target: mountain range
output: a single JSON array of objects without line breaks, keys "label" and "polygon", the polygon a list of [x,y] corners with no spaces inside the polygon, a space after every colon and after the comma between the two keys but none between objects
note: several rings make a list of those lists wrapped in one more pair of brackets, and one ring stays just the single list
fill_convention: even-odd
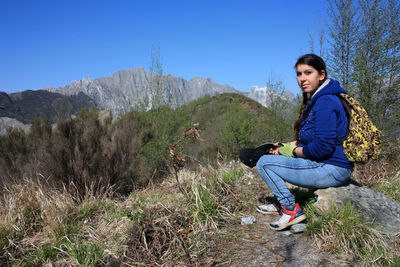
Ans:
[{"label": "mountain range", "polygon": [[[90,78],[84,78],[79,81],[72,81],[69,85],[65,85],[57,88],[49,87],[44,89],[49,91],[71,96],[82,92],[89,96],[100,108],[113,111],[113,113],[118,114],[133,110],[136,108],[149,92],[149,84],[153,80],[158,78],[156,74],[147,71],[141,67],[131,69],[126,69],[115,72],[111,77],[104,77],[94,80]],[[189,102],[205,95],[214,95],[218,93],[241,93],[227,84],[221,85],[209,78],[194,77],[188,81],[182,78],[169,75],[164,75],[162,78],[162,88],[164,92],[162,102],[171,104],[173,108]]]},{"label": "mountain range", "polygon": [[[75,114],[82,108],[87,108],[95,105],[102,109],[111,111],[115,114],[120,114],[134,110],[141,104],[145,103],[144,99],[151,93],[150,85],[158,78],[161,82],[162,89],[161,103],[168,103],[174,108],[180,106],[205,95],[214,95],[224,93],[231,93],[242,94],[258,102],[267,107],[274,93],[267,88],[255,86],[247,93],[243,93],[226,84],[221,85],[209,78],[193,77],[188,81],[182,78],[171,75],[158,75],[147,71],[141,67],[130,69],[119,70],[109,77],[102,77],[97,79],[85,78],[79,81],[73,81],[69,84],[58,87],[49,87],[36,90],[29,90],[8,95],[4,92],[0,92],[0,117],[9,117],[25,123],[36,117],[46,117],[53,123],[60,115],[60,111]],[[284,97],[292,103],[297,98],[289,91],[284,91]],[[147,109],[151,109],[151,103],[147,103]]]}]

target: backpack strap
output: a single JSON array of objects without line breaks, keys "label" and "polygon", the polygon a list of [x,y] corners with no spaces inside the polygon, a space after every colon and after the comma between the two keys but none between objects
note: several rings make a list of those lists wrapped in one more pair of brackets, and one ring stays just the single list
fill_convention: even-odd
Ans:
[{"label": "backpack strap", "polygon": [[[340,100],[345,111],[348,122],[346,132],[346,136],[348,135],[349,131],[349,127],[351,115],[351,108],[350,106],[344,98],[339,94],[337,95]],[[340,144],[343,144],[344,140],[342,140],[339,136],[335,138],[337,139],[336,140],[340,142]]]}]

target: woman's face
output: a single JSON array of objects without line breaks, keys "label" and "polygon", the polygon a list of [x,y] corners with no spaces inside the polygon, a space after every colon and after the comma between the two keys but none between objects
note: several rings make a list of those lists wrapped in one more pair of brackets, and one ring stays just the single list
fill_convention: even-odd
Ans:
[{"label": "woman's face", "polygon": [[305,64],[298,64],[296,69],[297,75],[297,81],[299,86],[302,90],[303,92],[313,94],[318,88],[321,82],[325,79],[326,73],[323,69],[321,73],[320,73],[313,67],[309,65]]}]

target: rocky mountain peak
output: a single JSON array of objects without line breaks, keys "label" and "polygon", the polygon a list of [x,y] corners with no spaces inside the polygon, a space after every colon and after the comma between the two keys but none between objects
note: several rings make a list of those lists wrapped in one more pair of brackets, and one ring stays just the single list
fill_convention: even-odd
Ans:
[{"label": "rocky mountain peak", "polygon": [[[117,71],[110,77],[104,77],[93,80],[89,78],[84,78],[80,81],[74,81],[70,84],[55,88],[46,88],[46,90],[59,93],[70,96],[81,92],[93,99],[100,108],[110,110],[117,114],[126,112],[136,108],[138,104],[146,95],[148,88],[148,81],[151,80],[151,73],[140,67],[132,69],[125,69]],[[203,78],[196,76],[189,81],[172,75],[164,75],[164,82],[165,90],[163,98],[165,103],[169,103],[174,107],[184,104],[207,94],[212,95],[219,93],[230,92],[241,93],[234,88],[227,85],[220,85],[210,78]]]},{"label": "rocky mountain peak", "polygon": [[258,102],[263,105],[263,106],[268,107],[272,101],[278,97],[282,97],[287,100],[291,103],[294,103],[296,100],[296,96],[291,92],[287,90],[284,90],[281,95],[280,93],[279,95],[266,87],[252,86],[250,92],[246,95],[250,98]]}]

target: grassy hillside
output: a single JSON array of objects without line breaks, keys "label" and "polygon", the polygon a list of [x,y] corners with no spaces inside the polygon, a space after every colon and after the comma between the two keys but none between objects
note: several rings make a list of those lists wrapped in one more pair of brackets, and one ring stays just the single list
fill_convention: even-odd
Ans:
[{"label": "grassy hillside", "polygon": [[241,95],[235,94],[222,94],[214,97],[205,97],[182,107],[177,109],[177,113],[183,115],[182,121],[189,123],[199,123],[199,127],[203,141],[191,146],[185,150],[199,159],[215,158],[219,152],[224,156],[230,159],[237,158],[240,149],[251,146],[255,146],[265,142],[271,142],[281,140],[290,140],[294,138],[291,132],[292,127],[280,118],[276,118],[272,112],[261,105],[257,102]]}]

